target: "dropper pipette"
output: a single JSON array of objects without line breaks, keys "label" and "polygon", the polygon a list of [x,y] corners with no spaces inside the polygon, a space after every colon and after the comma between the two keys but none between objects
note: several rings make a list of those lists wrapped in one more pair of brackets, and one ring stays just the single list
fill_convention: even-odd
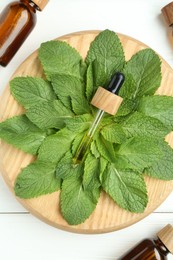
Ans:
[{"label": "dropper pipette", "polygon": [[83,138],[77,150],[73,160],[75,164],[79,164],[85,157],[87,151],[92,140],[92,138],[105,112],[110,113],[108,114],[114,115],[117,111],[123,99],[119,96],[118,95],[120,89],[124,82],[125,78],[123,73],[117,72],[112,78],[106,90],[105,88],[99,87],[93,98],[91,102],[91,104],[99,108],[94,120],[90,128],[87,133]]}]

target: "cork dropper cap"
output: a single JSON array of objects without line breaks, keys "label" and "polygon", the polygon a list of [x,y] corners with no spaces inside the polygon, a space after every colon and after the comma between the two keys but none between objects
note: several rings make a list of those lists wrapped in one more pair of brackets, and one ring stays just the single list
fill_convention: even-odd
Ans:
[{"label": "cork dropper cap", "polygon": [[169,26],[173,25],[173,2],[170,2],[170,3],[163,7],[161,10],[166,22],[167,22],[168,26]]},{"label": "cork dropper cap", "polygon": [[170,252],[171,253],[173,254],[173,229],[172,225],[169,224],[167,225],[157,233],[158,238],[159,238],[166,247]]},{"label": "cork dropper cap", "polygon": [[42,11],[48,3],[50,1],[48,0],[31,0],[32,2],[36,4],[39,10]]}]

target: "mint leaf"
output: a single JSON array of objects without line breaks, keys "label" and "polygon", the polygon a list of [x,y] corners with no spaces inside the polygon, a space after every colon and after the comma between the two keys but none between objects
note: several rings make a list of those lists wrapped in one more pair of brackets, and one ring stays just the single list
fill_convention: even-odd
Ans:
[{"label": "mint leaf", "polygon": [[128,138],[137,136],[143,138],[148,137],[152,137],[163,138],[171,131],[166,127],[157,119],[150,117],[138,112],[135,112],[126,119],[121,125],[123,130]]},{"label": "mint leaf", "polygon": [[73,139],[75,138],[75,134],[67,129],[65,128],[59,131],[55,134],[48,137],[47,137],[41,146],[39,150],[38,157],[39,160],[50,162],[58,163],[59,160],[64,156],[66,152],[70,150],[72,143]]},{"label": "mint leaf", "polygon": [[77,116],[70,118],[68,118],[65,120],[66,126],[69,130],[74,131],[79,133],[84,131],[88,129],[90,128],[88,127],[90,127],[93,120],[93,117],[89,114],[84,114],[82,115]]},{"label": "mint leaf", "polygon": [[134,112],[136,109],[138,102],[136,99],[130,99],[124,98],[124,99],[117,112],[118,113],[116,113],[114,118],[117,119],[119,117],[123,117],[129,115],[129,114]]},{"label": "mint leaf", "polygon": [[73,110],[75,114],[80,115],[87,113],[91,112],[90,111],[90,107],[87,102],[85,97],[79,97],[81,98],[75,97],[71,100],[72,106],[72,110]]},{"label": "mint leaf", "polygon": [[90,112],[90,108],[86,98],[85,95],[85,91],[84,84],[82,80],[76,77],[69,75],[70,74],[66,74],[64,75],[52,75],[51,77],[51,81],[55,92],[64,105],[69,108],[72,108],[73,110],[76,114],[84,114]]},{"label": "mint leaf", "polygon": [[38,103],[52,100],[56,100],[56,96],[50,83],[41,78],[25,77],[17,77],[10,81],[10,89],[13,96],[19,103],[27,109],[38,104]]},{"label": "mint leaf", "polygon": [[134,55],[132,57],[126,64],[123,71],[126,79],[120,92],[120,95],[124,98],[128,98],[128,99],[132,98],[140,97],[144,95],[153,95],[158,88],[159,88],[161,81],[161,63],[159,57],[153,50],[149,49],[145,49],[140,51]]},{"label": "mint leaf", "polygon": [[[89,66],[92,62],[93,63],[94,69],[94,74],[95,84],[97,87],[100,86],[105,86],[116,71],[121,71],[125,63],[125,61],[123,49],[120,41],[117,35],[112,31],[108,30],[104,30],[103,32],[99,33],[99,34],[91,44],[86,58],[86,62]],[[94,93],[93,92],[90,88],[90,92]]]},{"label": "mint leaf", "polygon": [[53,101],[47,102],[43,102],[37,105],[33,106],[27,110],[26,114],[30,121],[32,122],[40,128],[44,130],[44,129],[55,128],[60,129],[64,127],[65,125],[65,119],[66,119],[73,116],[74,115],[73,112],[65,107],[59,100],[55,100]]},{"label": "mint leaf", "polygon": [[112,161],[114,161],[115,155],[113,144],[105,139],[102,135],[99,135],[96,139],[96,145],[99,152],[105,159],[111,162]]},{"label": "mint leaf", "polygon": [[8,143],[26,152],[31,154],[36,155],[40,146],[46,137],[47,136],[46,132],[41,130],[31,122],[29,120],[25,115],[20,115],[22,116],[16,116],[12,118],[8,119],[0,124],[0,137]]},{"label": "mint leaf", "polygon": [[51,75],[58,74],[66,74],[77,77],[77,78],[81,78],[85,70],[85,65],[80,55],[77,51],[77,50],[73,48],[68,44],[66,42],[58,41],[50,41],[48,42],[42,43],[40,48],[39,49],[39,57],[47,78],[49,80],[51,79]]},{"label": "mint leaf", "polygon": [[[72,153],[74,157],[75,157],[79,147],[81,143],[85,136],[85,133],[83,132],[81,133],[80,133],[76,135],[72,144]],[[74,161],[75,163],[75,160]]]},{"label": "mint leaf", "polygon": [[95,157],[97,160],[100,156],[100,154],[97,148],[96,143],[97,142],[93,141],[91,143],[90,150],[91,152]]},{"label": "mint leaf", "polygon": [[94,157],[91,153],[89,153],[86,158],[84,165],[83,184],[84,191],[90,191],[90,193],[88,194],[91,198],[92,201],[97,204],[98,201],[100,196],[101,188],[101,184],[99,179],[100,165],[99,163],[100,161]]},{"label": "mint leaf", "polygon": [[[136,92],[137,87],[137,83],[136,83],[134,78],[133,76],[133,72],[131,73],[127,71],[126,73],[126,71],[127,63],[128,63],[132,60],[128,60],[130,61],[127,61],[126,66],[125,64],[123,72],[125,75],[125,80],[122,87],[121,88],[118,94],[125,100],[125,99],[129,100],[133,100],[134,101],[136,97],[135,90]],[[128,66],[131,68],[131,65]],[[131,59],[134,57],[133,55]]]},{"label": "mint leaf", "polygon": [[139,213],[144,211],[144,210],[147,205],[148,200],[147,197],[147,192],[145,182],[143,176],[143,175],[131,170],[121,170],[117,169],[115,164],[109,164],[105,171],[104,172],[102,182],[102,187],[119,206],[131,212]]},{"label": "mint leaf", "polygon": [[66,179],[73,176],[74,178],[75,174],[78,174],[78,170],[76,166],[75,168],[76,165],[73,164],[73,156],[71,152],[69,151],[66,152],[66,153],[61,159],[58,163],[57,167],[56,168],[56,177],[59,179]]},{"label": "mint leaf", "polygon": [[26,199],[37,197],[41,195],[42,195],[54,192],[60,189],[60,180],[58,180],[55,176],[55,164],[49,163],[50,162],[35,161],[35,162],[29,165],[22,170],[18,176],[15,182],[15,188],[14,186],[15,193],[18,197]]},{"label": "mint leaf", "polygon": [[167,127],[171,130],[173,129],[173,97],[169,96],[164,96],[156,95],[154,96],[142,97],[142,98],[139,103],[138,111],[141,112],[146,115],[157,119],[159,120]]},{"label": "mint leaf", "polygon": [[94,193],[96,197],[96,201],[97,201],[100,195],[100,189],[99,189],[101,185],[99,180],[100,166],[99,168],[100,161],[94,157],[91,153],[89,153],[86,158],[84,166],[83,183],[84,190],[93,190]]},{"label": "mint leaf", "polygon": [[89,102],[90,102],[96,89],[95,90],[96,86],[94,86],[94,82],[93,71],[93,67],[92,63],[90,63],[87,69],[86,80],[86,96]]},{"label": "mint leaf", "polygon": [[108,162],[105,158],[104,160],[104,157],[100,157],[100,174],[99,178],[101,183],[102,183],[104,171],[105,171],[108,164]]},{"label": "mint leaf", "polygon": [[159,146],[162,151],[163,155],[162,156],[159,160],[157,160],[149,167],[145,170],[145,173],[150,176],[156,178],[164,180],[173,180],[173,149],[164,141],[159,141]]},{"label": "mint leaf", "polygon": [[118,143],[120,144],[124,142],[126,138],[126,136],[124,132],[123,133],[123,129],[120,125],[113,123],[115,124],[107,125],[106,126],[102,128],[101,133],[106,140],[113,143]]},{"label": "mint leaf", "polygon": [[[66,221],[71,225],[76,225],[82,223],[89,217],[96,207],[97,201],[93,200],[93,192],[90,190],[84,190],[82,183],[82,181],[80,177],[72,177],[63,181],[61,195],[60,197],[61,201],[61,212]],[[80,174],[81,172],[81,167],[78,166],[79,170]]]},{"label": "mint leaf", "polygon": [[124,169],[127,168],[131,168],[138,171],[142,172],[144,168],[151,166],[153,163],[161,158],[163,154],[162,151],[158,145],[158,140],[157,138],[153,138],[143,137],[145,138],[137,137],[133,137],[124,142],[122,145],[120,145],[119,149],[116,153],[114,161],[118,168]]}]

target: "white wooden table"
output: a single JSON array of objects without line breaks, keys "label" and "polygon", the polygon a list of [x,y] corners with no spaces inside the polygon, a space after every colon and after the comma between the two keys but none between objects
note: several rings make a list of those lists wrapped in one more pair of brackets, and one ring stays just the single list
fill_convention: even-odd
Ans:
[{"label": "white wooden table", "polygon": [[[5,260],[36,260],[58,260],[103,260],[116,259],[140,240],[146,237],[153,237],[156,232],[168,223],[173,224],[173,192],[167,199],[157,210],[141,221],[125,229],[111,233],[95,235],[88,235],[74,234],[56,229],[42,222],[28,212],[17,202],[0,176],[0,259]],[[43,13],[38,13],[38,19],[37,26],[9,65],[5,68],[0,68],[0,95],[12,74],[24,59],[32,52],[39,47],[40,43],[71,32],[96,29],[102,30],[107,28],[133,37],[143,42],[148,45],[161,55],[172,67],[173,65],[173,44],[171,45],[168,35],[168,29],[160,13],[160,9],[165,5],[170,3],[166,0],[87,0],[50,0],[50,1]],[[0,0],[0,12],[6,4],[10,3],[10,0]],[[173,260],[173,255],[168,258]]]}]

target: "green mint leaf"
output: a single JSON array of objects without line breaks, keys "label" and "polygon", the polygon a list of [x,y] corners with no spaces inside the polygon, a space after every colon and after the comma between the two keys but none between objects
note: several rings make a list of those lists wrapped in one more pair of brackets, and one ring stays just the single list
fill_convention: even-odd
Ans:
[{"label": "green mint leaf", "polygon": [[[92,63],[93,63],[94,69],[94,74],[95,84],[98,88],[99,84],[101,86],[105,86],[105,85],[116,71],[121,71],[125,63],[125,61],[123,49],[120,41],[118,37],[115,33],[115,32],[108,30],[104,30],[103,32],[99,33],[99,34],[91,44],[86,58],[86,62],[88,65]],[[94,92],[90,89],[89,93],[93,92],[92,93]]]},{"label": "green mint leaf", "polygon": [[[103,127],[106,125],[111,124],[115,122],[115,118],[112,116],[106,113],[104,113],[104,115],[99,124],[99,126],[98,130],[100,131],[102,128]],[[98,108],[97,111],[93,114],[95,114],[95,118],[97,113],[98,113]]]},{"label": "green mint leaf", "polygon": [[66,74],[77,77],[77,78],[81,78],[82,77],[85,70],[85,65],[80,55],[77,51],[77,50],[73,48],[68,44],[66,42],[58,41],[51,41],[43,43],[42,43],[40,48],[39,51],[39,57],[47,78],[49,80],[51,79],[51,75],[58,74]]},{"label": "green mint leaf", "polygon": [[73,111],[77,114],[84,114],[90,112],[90,107],[85,96],[85,88],[84,84],[82,80],[76,77],[66,74],[64,75],[52,75],[51,78],[52,84],[55,92],[64,105],[69,108],[73,109]]},{"label": "green mint leaf", "polygon": [[74,157],[75,157],[79,147],[81,143],[84,138],[86,133],[85,132],[81,132],[83,133],[80,133],[76,135],[72,144],[72,153]]},{"label": "green mint leaf", "polygon": [[85,131],[90,127],[93,120],[93,117],[89,114],[85,114],[77,116],[70,118],[68,118],[65,120],[66,126],[69,130],[74,131],[79,133]]},{"label": "green mint leaf", "polygon": [[[121,88],[119,92],[119,94],[125,101],[125,99],[130,100],[128,99],[132,100],[136,100],[135,99],[137,95],[136,90],[138,90],[137,87],[138,87],[136,82],[133,76],[134,75],[127,72],[126,71],[127,63],[128,63],[132,60],[129,60],[124,67],[123,73],[125,74],[125,80],[122,87]],[[133,56],[132,57],[133,59]]]},{"label": "green mint leaf", "polygon": [[27,109],[38,104],[38,103],[48,101],[55,100],[56,96],[50,83],[41,78],[27,77],[17,77],[10,81],[10,90],[14,98],[23,106]]},{"label": "green mint leaf", "polygon": [[27,110],[26,114],[30,121],[32,122],[40,128],[43,129],[55,128],[60,129],[64,127],[65,125],[65,119],[66,119],[73,116],[74,114],[62,104],[60,100],[56,100],[52,101],[39,103],[38,105],[33,106]]},{"label": "green mint leaf", "polygon": [[115,155],[113,144],[105,139],[102,135],[99,135],[96,139],[96,145],[98,150],[100,154],[101,155],[107,160],[111,162],[114,161]]},{"label": "green mint leaf", "polygon": [[173,128],[173,97],[169,96],[165,96],[155,95],[156,96],[152,96],[142,97],[142,98],[139,103],[138,111],[141,112],[146,115],[157,119],[161,121],[164,125],[172,130]]},{"label": "green mint leaf", "polygon": [[90,107],[88,103],[87,102],[85,97],[79,97],[81,98],[75,97],[71,100],[72,105],[72,109],[76,115],[80,115],[85,114],[90,112]]},{"label": "green mint leaf", "polygon": [[158,144],[159,148],[162,150],[163,154],[161,158],[153,163],[152,165],[145,170],[145,173],[150,176],[156,178],[164,180],[173,180],[173,149],[169,146],[167,142],[163,141],[159,141]]},{"label": "green mint leaf", "polygon": [[1,123],[0,124],[0,137],[8,143],[14,146],[19,149],[23,150],[24,152],[29,153],[35,155],[37,154],[39,148],[46,137],[47,136],[46,132],[41,130],[31,122],[29,120],[25,115],[20,115],[22,116],[16,116],[9,119]]},{"label": "green mint leaf", "polygon": [[121,125],[122,128],[128,138],[137,136],[143,138],[148,137],[152,137],[163,138],[171,131],[161,123],[158,119],[150,117],[138,112],[135,112],[126,119]]},{"label": "green mint leaf", "polygon": [[97,201],[100,195],[100,189],[99,189],[101,185],[99,180],[100,166],[99,168],[100,161],[94,157],[91,153],[89,153],[86,158],[84,165],[83,183],[84,190],[93,190],[96,196],[96,201]]},{"label": "green mint leaf", "polygon": [[90,102],[96,89],[95,90],[94,83],[93,71],[93,67],[92,63],[90,63],[87,69],[86,80],[86,96],[89,102]]},{"label": "green mint leaf", "polygon": [[[91,214],[94,210],[96,206],[97,202],[93,200],[93,192],[90,190],[84,190],[81,178],[79,177],[77,178],[76,176],[67,179],[63,181],[61,195],[60,197],[61,201],[61,212],[66,221],[71,225],[76,225],[84,222]],[[79,170],[80,174],[81,172],[81,167],[78,166]]]},{"label": "green mint leaf", "polygon": [[100,156],[100,154],[97,148],[96,143],[97,142],[93,141],[91,143],[90,150],[91,152],[95,157],[97,160]]},{"label": "green mint leaf", "polygon": [[121,89],[119,94],[124,98],[132,99],[137,97],[141,97],[144,95],[153,95],[160,85],[161,81],[161,63],[159,57],[153,50],[149,49],[145,49],[140,51],[134,55],[132,57],[126,64],[123,71],[126,79]]},{"label": "green mint leaf", "polygon": [[65,155],[67,151],[69,151],[71,147],[73,139],[75,138],[75,133],[72,132],[65,128],[62,129],[55,134],[47,137],[42,144],[39,150],[38,157],[39,160],[50,162],[58,163],[59,160]]},{"label": "green mint leaf", "polygon": [[143,175],[131,170],[121,170],[117,169],[115,164],[109,164],[105,171],[104,172],[102,180],[102,187],[119,206],[131,212],[139,213],[144,211],[148,201],[147,197],[147,193],[146,186],[143,176]]},{"label": "green mint leaf", "polygon": [[121,126],[117,124],[113,123],[115,124],[107,125],[106,126],[102,128],[101,133],[106,140],[113,143],[117,143],[120,144],[124,142],[126,138],[126,136]]},{"label": "green mint leaf", "polygon": [[90,153],[89,153],[86,158],[84,166],[83,183],[84,192],[85,191],[91,191],[88,194],[93,202],[97,204],[98,201],[100,196],[101,188],[101,184],[99,178],[99,160],[98,160]]},{"label": "green mint leaf", "polygon": [[143,137],[145,138],[137,137],[133,137],[124,142],[121,146],[120,144],[119,150],[116,152],[115,159],[115,163],[117,167],[122,169],[125,168],[131,168],[140,172],[142,172],[144,168],[151,166],[153,163],[160,159],[163,153],[162,152],[158,146],[158,138],[153,138]]},{"label": "green mint leaf", "polygon": [[56,177],[59,179],[66,179],[71,177],[75,177],[73,176],[78,175],[78,168],[73,163],[73,156],[71,152],[69,151],[67,151],[67,152],[61,159],[58,163],[57,167],[56,168]]},{"label": "green mint leaf", "polygon": [[124,99],[117,112],[118,113],[116,113],[114,118],[117,119],[118,117],[122,117],[126,116],[131,113],[135,111],[138,103],[136,99],[130,99],[124,98]]},{"label": "green mint leaf", "polygon": [[15,188],[14,186],[15,193],[18,197],[26,199],[37,197],[41,195],[42,195],[54,192],[60,189],[60,180],[58,180],[55,176],[55,164],[49,163],[50,162],[35,161],[35,162],[29,165],[21,171],[17,178],[15,182]]},{"label": "green mint leaf", "polygon": [[104,172],[105,171],[108,164],[108,162],[105,158],[104,160],[104,157],[101,156],[100,159],[100,176],[99,177],[101,184],[103,180],[103,176]]}]

